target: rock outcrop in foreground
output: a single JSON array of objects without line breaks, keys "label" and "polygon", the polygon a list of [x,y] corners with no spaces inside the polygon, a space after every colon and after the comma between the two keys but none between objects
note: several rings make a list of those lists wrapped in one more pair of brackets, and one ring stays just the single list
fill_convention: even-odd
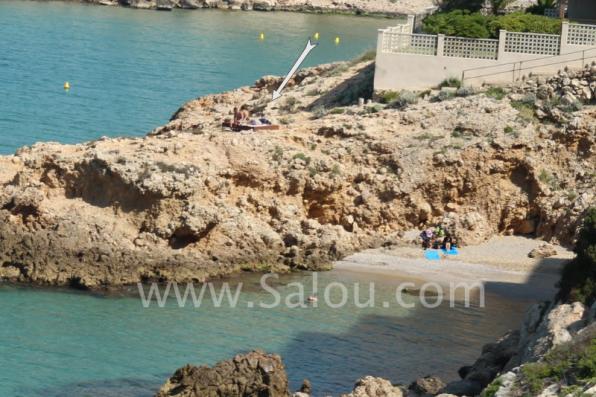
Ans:
[{"label": "rock outcrop in foreground", "polygon": [[288,397],[288,382],[284,367],[280,357],[276,355],[269,355],[259,351],[254,351],[243,355],[238,355],[230,360],[220,362],[212,368],[204,366],[196,367],[189,365],[179,369],[174,374],[160,390],[155,397],[224,397]]},{"label": "rock outcrop in foreground", "polygon": [[[500,99],[489,93],[456,97],[442,94],[430,99],[410,97],[406,108],[402,102],[357,106],[358,98],[372,95],[372,65],[364,61],[321,66],[299,72],[280,99],[271,103],[271,92],[282,79],[267,76],[253,86],[191,101],[179,110],[170,122],[144,138],[105,139],[74,145],[43,143],[21,149],[13,156],[0,156],[0,278],[16,281],[93,288],[147,281],[199,281],[244,270],[320,269],[357,250],[394,243],[404,231],[442,222],[466,244],[476,243],[496,234],[525,234],[562,243],[572,243],[584,211],[594,202],[596,109],[587,100],[583,107],[554,102],[562,93],[547,89],[545,100],[519,93]],[[221,124],[234,107],[243,104],[283,126],[278,132],[238,133],[222,130]],[[594,93],[596,67],[588,70],[590,81],[578,81]]]}]

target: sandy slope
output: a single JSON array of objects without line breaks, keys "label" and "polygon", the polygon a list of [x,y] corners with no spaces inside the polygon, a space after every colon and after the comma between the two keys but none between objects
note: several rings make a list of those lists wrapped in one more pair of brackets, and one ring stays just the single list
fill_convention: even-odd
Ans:
[{"label": "sandy slope", "polygon": [[530,251],[544,242],[518,236],[497,236],[484,243],[460,248],[460,255],[439,260],[428,260],[424,258],[422,249],[413,245],[367,250],[350,256],[336,263],[335,268],[341,271],[361,272],[412,280],[417,284],[429,281],[448,287],[452,283],[482,283],[489,290],[502,290],[517,284],[517,293],[529,297],[547,298],[553,295],[554,285],[560,277],[559,272],[564,263],[574,256],[573,252],[557,245],[557,255],[546,259],[535,259],[527,257]]}]

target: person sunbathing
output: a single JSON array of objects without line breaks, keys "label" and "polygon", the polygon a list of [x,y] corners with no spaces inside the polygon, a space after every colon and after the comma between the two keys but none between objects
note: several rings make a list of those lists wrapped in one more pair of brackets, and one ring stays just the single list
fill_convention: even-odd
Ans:
[{"label": "person sunbathing", "polygon": [[233,110],[233,116],[234,124],[238,124],[241,122],[242,118],[242,114],[238,107],[234,107]]},{"label": "person sunbathing", "polygon": [[242,105],[240,108],[240,116],[241,114],[240,122],[242,123],[246,123],[250,121],[250,113],[247,105]]}]

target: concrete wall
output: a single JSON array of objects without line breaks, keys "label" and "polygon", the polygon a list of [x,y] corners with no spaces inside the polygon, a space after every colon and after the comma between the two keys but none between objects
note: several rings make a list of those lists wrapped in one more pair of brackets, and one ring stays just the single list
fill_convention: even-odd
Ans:
[{"label": "concrete wall", "polygon": [[463,79],[466,86],[479,86],[483,84],[502,84],[511,83],[530,73],[537,74],[553,74],[567,66],[573,68],[579,68],[586,64],[596,60],[596,48],[582,59],[580,54],[572,54],[546,58],[528,54],[508,54],[501,60],[466,59],[451,57],[443,57],[409,54],[382,54],[377,57],[374,82],[375,90],[398,90],[402,89],[415,90],[422,90],[439,85],[444,79],[452,77]]},{"label": "concrete wall", "polygon": [[596,0],[569,0],[568,7],[568,16],[570,19],[582,21],[583,20],[596,20]]},{"label": "concrete wall", "polygon": [[436,56],[404,53],[382,52],[382,30],[379,33],[374,82],[375,90],[424,90],[438,85],[446,78],[455,77],[464,80],[464,84],[468,86],[479,86],[486,83],[493,84],[505,84],[514,82],[530,74],[553,74],[567,66],[573,68],[579,68],[591,62],[596,60],[596,47],[577,46],[567,45],[566,26],[562,33],[560,55],[552,56],[506,52],[504,45],[505,31],[501,35],[497,59],[479,59],[442,56],[439,44]]}]

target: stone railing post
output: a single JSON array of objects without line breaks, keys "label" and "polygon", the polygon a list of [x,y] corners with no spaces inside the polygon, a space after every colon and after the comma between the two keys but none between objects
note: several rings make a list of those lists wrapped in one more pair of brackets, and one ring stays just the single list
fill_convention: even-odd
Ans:
[{"label": "stone railing post", "polygon": [[444,49],[445,35],[443,34],[438,34],[437,37],[437,41],[436,56],[438,57],[442,57],[444,54]]},{"label": "stone railing post", "polygon": [[569,26],[569,22],[567,21],[563,21],[562,24],[561,28],[560,43],[560,54],[565,54],[569,52],[570,52],[568,48]]},{"label": "stone railing post", "polygon": [[378,29],[377,46],[376,57],[380,57],[379,56],[383,51],[383,47],[384,45],[383,40],[385,39],[384,37],[385,29]]},{"label": "stone railing post", "polygon": [[408,15],[407,17],[407,21],[408,31],[402,33],[407,33],[411,34],[414,32],[415,28],[415,22],[416,16],[414,15]]},{"label": "stone railing post", "polygon": [[499,30],[499,36],[498,49],[497,58],[498,60],[502,60],[505,52],[505,48],[507,32],[506,30]]}]

